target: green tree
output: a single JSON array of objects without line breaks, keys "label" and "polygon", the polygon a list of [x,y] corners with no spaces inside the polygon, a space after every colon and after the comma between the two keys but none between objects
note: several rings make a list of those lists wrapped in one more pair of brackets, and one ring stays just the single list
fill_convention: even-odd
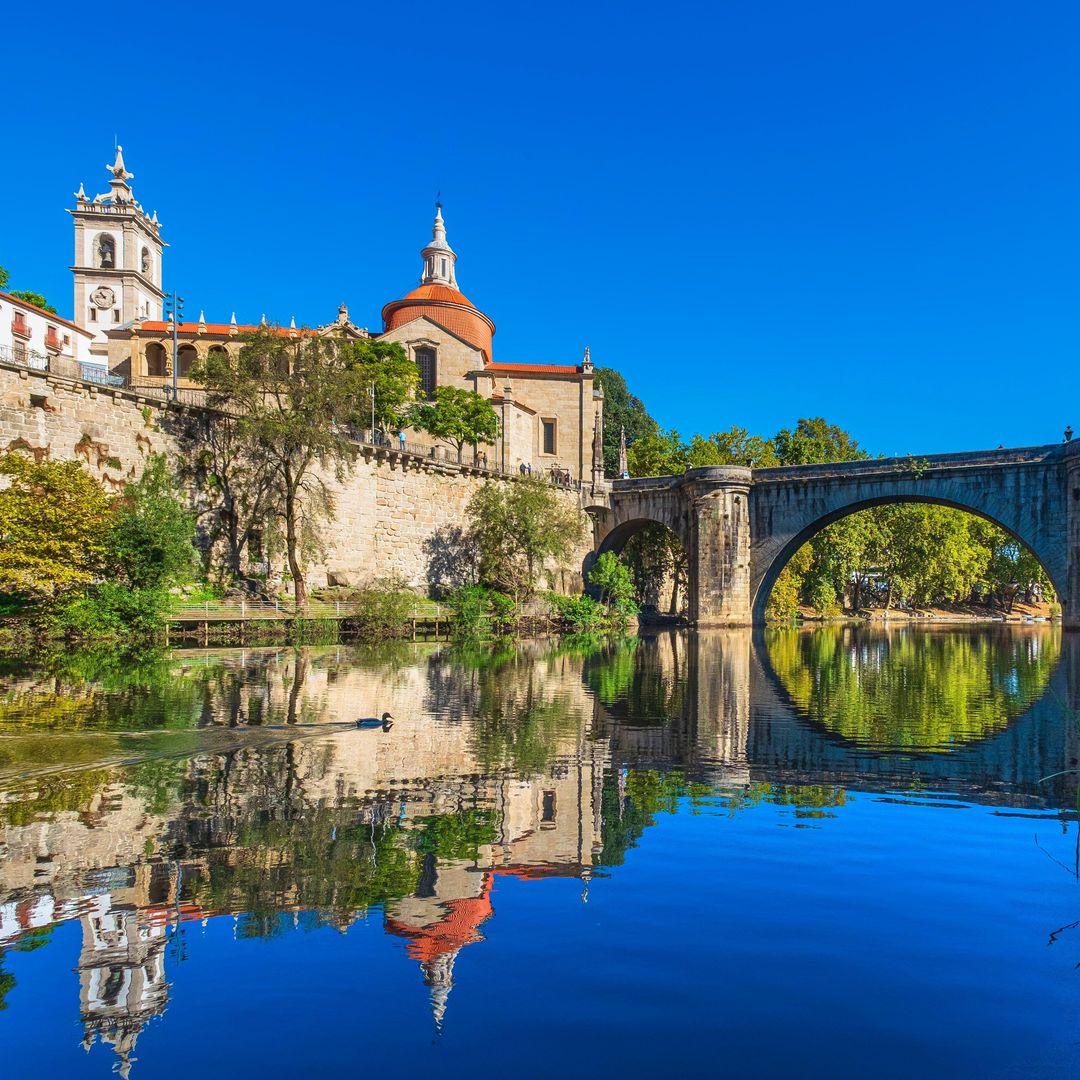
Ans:
[{"label": "green tree", "polygon": [[613,552],[609,551],[600,555],[588,574],[589,583],[600,592],[600,602],[628,613],[637,611],[634,603],[635,591],[635,584],[629,567]]},{"label": "green tree", "polygon": [[689,463],[689,450],[675,429],[665,432],[655,431],[642,436],[628,449],[627,458],[630,474],[635,477],[646,476],[677,475],[684,472]]},{"label": "green tree", "polygon": [[0,265],[0,291],[6,290],[10,275],[8,270]]},{"label": "green tree", "polygon": [[367,351],[329,338],[289,338],[269,326],[248,337],[235,360],[215,353],[193,369],[192,377],[207,388],[207,405],[235,417],[235,438],[246,457],[274,478],[266,509],[281,523],[285,552],[297,607],[307,606],[307,592],[303,569],[306,553],[318,546],[317,528],[334,514],[334,505],[325,476],[329,470],[341,481],[359,451],[348,430],[362,425],[371,408],[368,393],[375,361],[366,364]]},{"label": "green tree", "polygon": [[546,561],[565,562],[584,534],[584,519],[579,510],[562,502],[554,490],[537,477],[508,483],[487,482],[471,499],[467,511],[471,535],[479,554],[480,582],[514,596],[515,602],[535,591],[539,574]]},{"label": "green tree", "polygon": [[773,440],[779,465],[819,464],[867,459],[869,456],[847,432],[835,425],[829,424],[822,418],[799,419],[794,429],[783,429],[777,433]]},{"label": "green tree", "polygon": [[[365,388],[365,394],[374,386],[375,426],[384,431],[398,431],[405,425],[419,386],[419,370],[400,343],[367,338],[341,346],[343,364]],[[371,399],[368,395],[364,427],[371,424]]]},{"label": "green tree", "polygon": [[22,300],[27,303],[51,313],[56,314],[58,310],[49,303],[43,295],[32,291],[22,290],[11,291],[10,295]]},{"label": "green tree", "polygon": [[435,437],[448,441],[456,448],[458,462],[462,460],[463,447],[470,444],[475,452],[479,443],[494,443],[499,431],[499,418],[491,402],[475,391],[453,386],[438,386],[434,393],[434,402],[414,406],[411,415],[410,425]]},{"label": "green tree", "polygon": [[628,451],[641,439],[659,432],[659,426],[647,411],[642,401],[630,392],[623,376],[613,368],[597,367],[595,371],[595,384],[604,391],[604,404],[603,454],[605,471],[608,476],[615,476],[618,468],[620,434],[624,430]]},{"label": "green tree", "polygon": [[113,575],[122,576],[136,590],[165,588],[191,580],[197,570],[197,556],[193,547],[194,519],[178,498],[176,480],[164,455],[151,455],[140,479],[127,485],[117,501],[109,539],[110,562]]},{"label": "green tree", "polygon": [[0,493],[0,590],[34,599],[51,599],[64,590],[92,582],[106,569],[112,514],[108,497],[78,462],[36,462],[21,453],[9,453],[0,458],[0,473],[9,483]]}]

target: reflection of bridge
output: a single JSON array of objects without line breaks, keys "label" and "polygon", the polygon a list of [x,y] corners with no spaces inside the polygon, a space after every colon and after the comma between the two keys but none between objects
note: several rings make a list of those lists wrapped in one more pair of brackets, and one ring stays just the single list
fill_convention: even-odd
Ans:
[{"label": "reflection of bridge", "polygon": [[1002,730],[945,752],[896,752],[863,745],[841,737],[798,708],[771,663],[763,632],[732,628],[689,635],[662,634],[643,642],[641,685],[648,685],[655,670],[673,669],[684,673],[686,694],[664,723],[643,724],[636,690],[605,710],[596,730],[611,739],[611,759],[653,768],[684,768],[689,778],[727,786],[755,782],[797,785],[819,784],[873,791],[893,791],[912,787],[961,793],[979,802],[1012,806],[1068,806],[1075,800],[1076,776],[1066,775],[1041,784],[1044,777],[1077,767],[1080,750],[1080,640],[1070,634],[1061,635],[1061,656],[1044,692]]},{"label": "reflection of bridge", "polygon": [[680,538],[688,555],[690,619],[697,625],[745,625],[762,622],[770,589],[786,562],[802,544],[831,522],[850,513],[876,505],[910,501],[932,502],[969,511],[993,521],[1026,545],[1041,562],[1061,598],[1066,626],[1080,627],[1080,443],[1043,447],[763,469],[716,467],[691,469],[681,476],[614,481],[611,490],[592,506],[596,550],[619,550],[630,536],[653,521],[669,527]]}]

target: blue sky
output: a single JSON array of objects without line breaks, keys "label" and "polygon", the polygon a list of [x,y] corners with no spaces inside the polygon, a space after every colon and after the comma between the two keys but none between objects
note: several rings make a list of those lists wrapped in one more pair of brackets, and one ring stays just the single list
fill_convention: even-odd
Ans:
[{"label": "blue sky", "polygon": [[121,18],[76,5],[22,6],[5,14],[5,61],[6,117],[0,262],[12,272],[11,287],[38,289],[70,315],[71,202],[77,184],[104,191],[115,133],[123,144],[137,197],[164,222],[166,279],[210,319],[330,321],[344,299],[355,322],[377,329],[381,306],[416,284],[436,191],[441,189],[462,290],[496,321],[495,356],[503,361],[576,362],[588,343],[595,363],[618,367],[661,423],[687,433],[740,425],[768,434],[804,415],[826,415],[875,452],[906,453],[1057,441],[1067,421],[1080,429],[1080,87],[1076,67],[1080,6],[1074,3],[756,1],[736,3],[482,5],[138,6]]}]

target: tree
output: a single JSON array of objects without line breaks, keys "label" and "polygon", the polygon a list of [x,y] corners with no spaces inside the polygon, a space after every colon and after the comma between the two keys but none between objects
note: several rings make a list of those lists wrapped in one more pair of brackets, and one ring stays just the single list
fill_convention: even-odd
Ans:
[{"label": "tree", "polygon": [[630,392],[623,376],[613,368],[597,367],[594,372],[595,384],[603,390],[604,398],[603,455],[606,475],[613,476],[617,474],[621,431],[625,431],[628,452],[640,438],[659,433],[659,425],[649,414],[641,400]]},{"label": "tree", "polygon": [[600,591],[600,603],[628,612],[637,608],[634,603],[635,589],[634,581],[629,568],[615,552],[608,551],[600,555],[589,572],[588,578],[591,585]]},{"label": "tree", "polygon": [[631,476],[647,476],[676,475],[684,472],[689,462],[689,449],[684,445],[678,432],[673,429],[667,432],[655,431],[639,438],[632,447],[628,447],[627,460]]},{"label": "tree", "polygon": [[[375,424],[378,429],[397,431],[405,425],[419,386],[419,370],[400,343],[369,339],[355,341],[342,346],[344,365],[354,371],[366,394],[374,385]],[[371,423],[371,399],[368,395],[363,427]]]},{"label": "tree", "polygon": [[800,419],[794,429],[784,429],[777,433],[773,440],[779,465],[819,464],[866,459],[868,455],[848,433],[836,426],[828,424],[822,417],[807,419]]},{"label": "tree", "polygon": [[538,575],[546,560],[565,561],[582,538],[584,531],[583,516],[579,510],[562,502],[554,490],[537,477],[507,483],[486,482],[470,501],[467,511],[471,534],[479,554],[480,582],[510,594],[518,601],[535,590]]},{"label": "tree", "polygon": [[151,456],[140,479],[127,485],[117,501],[109,538],[110,563],[113,576],[122,576],[134,590],[161,589],[190,580],[197,567],[196,552],[192,545],[194,518],[177,497],[175,480],[164,455],[156,454]]},{"label": "tree", "polygon": [[307,605],[307,592],[303,567],[305,552],[317,544],[316,527],[335,513],[324,471],[331,470],[340,482],[359,449],[348,430],[362,425],[370,403],[368,388],[374,369],[393,356],[388,351],[363,349],[329,338],[291,338],[268,326],[247,339],[235,360],[215,353],[193,369],[192,377],[207,388],[207,405],[235,417],[235,438],[251,462],[266,469],[275,479],[267,501],[268,509],[282,524],[286,556],[298,608]]},{"label": "tree", "polygon": [[8,270],[0,265],[0,291],[6,290],[10,275]]},{"label": "tree", "polygon": [[0,590],[36,599],[50,599],[75,586],[92,583],[104,572],[108,561],[108,541],[113,518],[109,500],[98,483],[76,462],[36,462],[21,453],[9,453],[0,458],[0,475],[8,479],[8,486],[0,492]]},{"label": "tree", "polygon": [[9,294],[25,302],[53,314],[57,314],[57,309],[49,303],[43,295],[35,292],[24,290],[16,290]]},{"label": "tree", "polygon": [[462,460],[463,446],[469,443],[475,451],[480,442],[493,443],[499,432],[499,418],[491,402],[475,391],[453,386],[437,386],[434,393],[434,402],[414,406],[410,421],[412,426],[437,438],[451,442],[456,448],[458,462]]}]

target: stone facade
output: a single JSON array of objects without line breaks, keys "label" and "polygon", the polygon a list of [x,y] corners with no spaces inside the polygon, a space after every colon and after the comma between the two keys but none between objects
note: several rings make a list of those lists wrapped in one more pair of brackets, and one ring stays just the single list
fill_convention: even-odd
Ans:
[{"label": "stone facade", "polygon": [[[422,593],[448,580],[446,568],[465,522],[467,504],[484,482],[513,483],[514,477],[493,477],[481,470],[416,454],[366,447],[342,483],[332,476],[325,477],[335,503],[335,517],[323,528],[323,554],[308,561],[306,577],[312,587],[334,584],[358,585],[395,575]],[[110,493],[139,476],[150,453],[164,453],[176,464],[189,460],[198,447],[186,434],[204,418],[201,409],[169,407],[162,396],[111,388],[0,362],[0,451],[21,449],[41,459],[80,460]],[[569,592],[581,590],[581,568],[592,546],[588,528],[581,544],[564,568],[549,567],[549,587]],[[574,507],[581,504],[577,490],[556,489],[558,497]]]}]

